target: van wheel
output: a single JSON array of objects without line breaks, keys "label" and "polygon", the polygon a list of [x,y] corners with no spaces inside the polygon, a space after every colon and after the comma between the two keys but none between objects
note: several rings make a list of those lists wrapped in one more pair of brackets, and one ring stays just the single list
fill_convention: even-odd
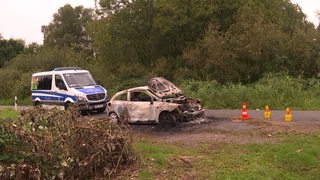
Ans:
[{"label": "van wheel", "polygon": [[166,112],[162,112],[159,116],[159,125],[162,127],[171,127],[176,125],[176,120],[174,116],[173,117],[172,113],[165,111]]},{"label": "van wheel", "polygon": [[65,110],[66,110],[70,107],[71,103],[70,102],[66,102],[65,105]]},{"label": "van wheel", "polygon": [[37,108],[41,107],[41,105],[40,101],[35,101],[34,106]]}]

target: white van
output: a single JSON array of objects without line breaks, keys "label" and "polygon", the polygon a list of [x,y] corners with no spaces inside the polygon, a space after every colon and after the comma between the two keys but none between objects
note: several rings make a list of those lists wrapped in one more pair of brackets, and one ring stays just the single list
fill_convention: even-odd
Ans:
[{"label": "white van", "polygon": [[31,85],[32,97],[33,105],[35,106],[43,104],[52,105],[64,106],[64,109],[67,109],[70,104],[74,104],[80,107],[80,110],[85,111],[96,111],[101,112],[105,111],[108,98],[106,89],[97,83],[89,72],[78,67],[60,67],[54,69],[50,71],[34,73],[32,76]]}]

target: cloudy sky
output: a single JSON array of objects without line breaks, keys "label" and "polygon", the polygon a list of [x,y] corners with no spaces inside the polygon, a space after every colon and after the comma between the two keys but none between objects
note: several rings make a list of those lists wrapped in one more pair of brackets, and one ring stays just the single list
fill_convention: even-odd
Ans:
[{"label": "cloudy sky", "polygon": [[[52,17],[54,13],[56,13],[58,9],[66,4],[70,4],[74,7],[82,4],[85,8],[94,7],[94,0],[0,0],[0,32],[5,39],[9,39],[12,38],[17,39],[21,39],[25,40],[27,44],[32,42],[36,42],[42,45],[43,39],[43,35],[41,32],[41,25],[48,25],[52,21]],[[319,21],[316,15],[316,11],[320,9],[320,0],[291,0],[291,2],[299,4],[302,8],[304,13],[308,15],[308,20],[318,25]]]}]

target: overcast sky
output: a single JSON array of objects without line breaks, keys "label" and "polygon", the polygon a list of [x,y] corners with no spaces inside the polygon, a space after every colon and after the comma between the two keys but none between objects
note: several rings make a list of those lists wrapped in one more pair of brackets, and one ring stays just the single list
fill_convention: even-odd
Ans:
[{"label": "overcast sky", "polygon": [[25,40],[27,44],[34,42],[41,44],[43,43],[43,35],[41,32],[41,25],[48,25],[53,19],[53,14],[57,12],[59,8],[67,4],[73,5],[73,7],[81,5],[87,8],[94,8],[94,0],[0,0],[0,32],[4,38],[4,39],[8,39],[12,38],[17,39],[21,39]]},{"label": "overcast sky", "polygon": [[[82,5],[87,8],[91,7],[92,9],[94,6],[94,0],[0,0],[0,32],[4,38],[4,39],[8,39],[12,38],[17,39],[23,39],[28,44],[35,42],[42,44],[43,40],[43,35],[41,32],[41,25],[47,25],[51,22],[53,18],[53,14],[57,12],[58,9],[66,4],[70,4],[74,7],[80,5]],[[304,13],[308,15],[308,20],[318,25],[319,21],[316,15],[316,11],[320,9],[320,0],[291,0],[291,2],[299,4],[302,8]]]}]

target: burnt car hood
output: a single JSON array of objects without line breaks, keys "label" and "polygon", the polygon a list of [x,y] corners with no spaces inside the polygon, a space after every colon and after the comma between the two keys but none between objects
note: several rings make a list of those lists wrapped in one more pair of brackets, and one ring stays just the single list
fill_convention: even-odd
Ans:
[{"label": "burnt car hood", "polygon": [[150,90],[156,95],[161,98],[169,97],[170,96],[175,95],[176,97],[183,96],[183,91],[171,82],[162,77],[155,77],[150,79],[149,78],[147,85]]}]

